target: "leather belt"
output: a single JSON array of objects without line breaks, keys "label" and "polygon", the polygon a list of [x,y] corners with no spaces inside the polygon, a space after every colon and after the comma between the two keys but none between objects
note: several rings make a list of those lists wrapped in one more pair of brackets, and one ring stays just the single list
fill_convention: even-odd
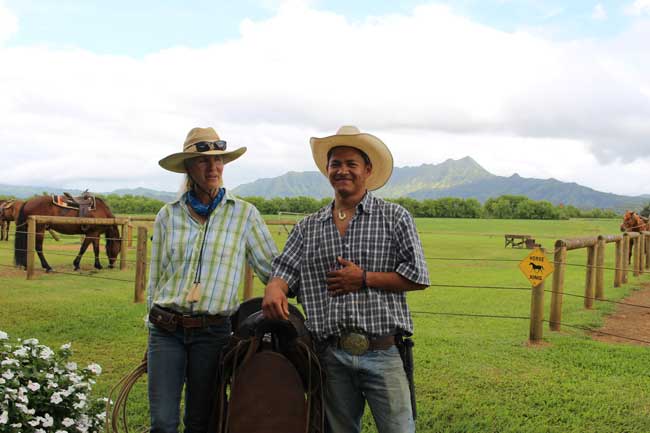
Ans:
[{"label": "leather belt", "polygon": [[180,313],[155,305],[151,309],[149,315],[149,321],[155,325],[162,327],[164,329],[173,331],[178,326],[186,329],[203,328],[213,325],[223,324],[230,317],[221,315],[189,315]]},{"label": "leather belt", "polygon": [[395,335],[388,335],[372,337],[360,332],[349,332],[339,336],[332,336],[328,337],[327,342],[332,345],[345,351],[352,355],[360,356],[369,351],[386,350],[395,345]]}]

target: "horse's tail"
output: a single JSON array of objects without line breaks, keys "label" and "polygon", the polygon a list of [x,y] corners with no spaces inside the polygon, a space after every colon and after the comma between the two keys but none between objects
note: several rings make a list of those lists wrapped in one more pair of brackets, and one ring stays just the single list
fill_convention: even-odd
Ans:
[{"label": "horse's tail", "polygon": [[26,218],[24,210],[25,205],[27,201],[21,205],[16,222],[14,249],[14,261],[16,266],[27,267],[27,227]]}]

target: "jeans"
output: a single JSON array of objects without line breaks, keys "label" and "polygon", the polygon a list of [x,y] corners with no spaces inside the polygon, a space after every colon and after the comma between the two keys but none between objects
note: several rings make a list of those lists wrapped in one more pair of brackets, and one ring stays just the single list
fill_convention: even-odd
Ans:
[{"label": "jeans", "polygon": [[196,329],[186,329],[179,327],[172,333],[151,325],[149,335],[148,358],[148,387],[151,418],[151,433],[178,433],[180,417],[180,404],[183,386],[185,384],[185,408],[183,420],[186,433],[205,433],[208,427],[216,393],[219,356],[223,347],[228,341],[230,334],[230,320],[222,324]]},{"label": "jeans", "polygon": [[412,433],[416,430],[412,415],[408,382],[398,350],[395,345],[386,350],[369,351],[360,356],[351,355],[343,350],[329,346],[319,357],[326,373],[326,414],[329,433],[358,433],[361,429],[361,421],[366,399],[369,405],[379,433]]}]

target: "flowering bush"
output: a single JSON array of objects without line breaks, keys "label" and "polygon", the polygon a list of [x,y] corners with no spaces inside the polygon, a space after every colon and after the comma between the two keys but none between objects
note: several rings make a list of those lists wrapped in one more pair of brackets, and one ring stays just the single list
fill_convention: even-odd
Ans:
[{"label": "flowering bush", "polygon": [[91,364],[84,368],[79,368],[76,363],[68,360],[72,353],[70,343],[64,345],[56,352],[35,339],[19,340],[12,346],[6,333],[0,330],[0,432],[15,433],[87,433],[100,432],[103,428],[105,417],[106,398],[91,402],[89,396],[95,377],[101,373],[101,367],[97,364]]}]

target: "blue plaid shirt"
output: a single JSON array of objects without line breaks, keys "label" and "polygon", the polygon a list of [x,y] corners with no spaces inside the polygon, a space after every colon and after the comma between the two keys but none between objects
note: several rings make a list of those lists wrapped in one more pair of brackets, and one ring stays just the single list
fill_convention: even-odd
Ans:
[{"label": "blue plaid shirt", "polygon": [[378,287],[372,287],[332,298],[327,292],[326,273],[331,270],[340,268],[336,261],[337,255],[353,262],[368,272],[396,272],[405,278],[418,284],[429,285],[429,277],[421,243],[412,216],[402,207],[375,197],[368,191],[358,206],[343,238],[339,233],[332,218],[332,203],[299,222],[292,231],[282,253],[273,260],[271,276],[282,278],[289,286],[291,296],[296,294],[306,313],[308,328],[320,338],[324,338],[351,330],[361,330],[376,336],[391,334],[401,331],[411,334],[414,329],[406,299],[406,293],[388,291]]}]

